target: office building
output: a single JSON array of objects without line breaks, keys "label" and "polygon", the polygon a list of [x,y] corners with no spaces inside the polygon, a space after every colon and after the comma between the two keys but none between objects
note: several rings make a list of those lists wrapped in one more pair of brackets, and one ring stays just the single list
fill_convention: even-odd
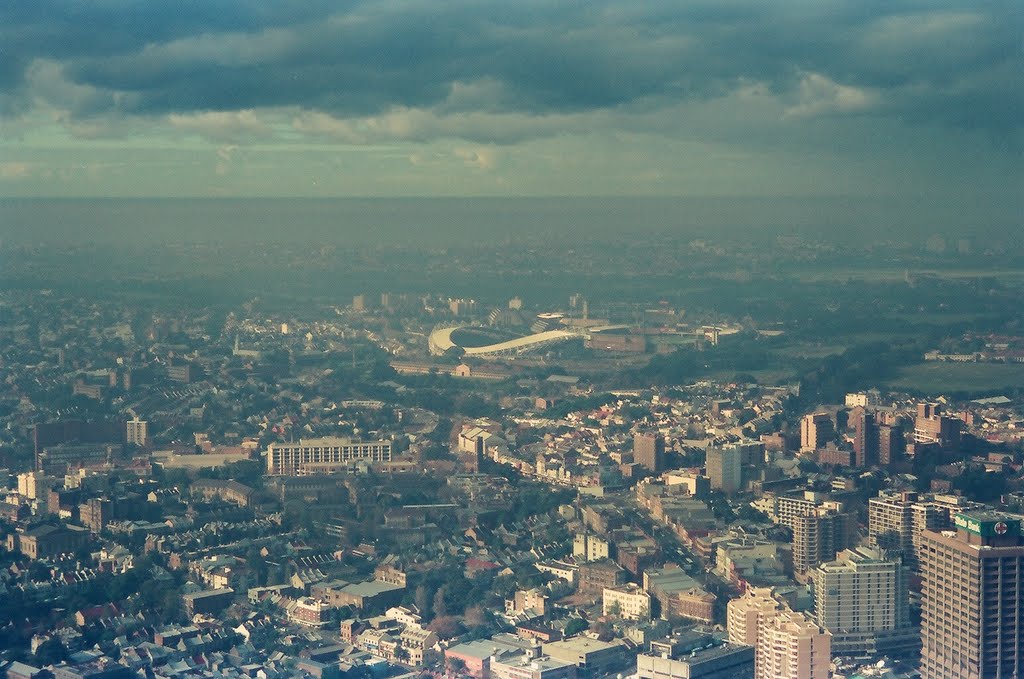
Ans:
[{"label": "office building", "polygon": [[984,512],[957,513],[954,519],[955,531],[924,531],[921,556],[922,592],[921,646],[921,679],[1006,679],[1024,676],[1024,543],[1020,520]]},{"label": "office building", "polygon": [[706,452],[706,472],[712,488],[720,490],[726,494],[733,494],[742,489],[742,464],[743,450],[737,446],[731,445],[716,447],[709,447]]},{"label": "office building", "polygon": [[801,452],[811,452],[824,446],[826,442],[832,439],[834,432],[833,422],[827,413],[806,414],[801,420]]},{"label": "office building", "polygon": [[643,587],[651,596],[652,602],[657,602],[661,619],[669,619],[673,617],[681,617],[711,624],[713,620],[716,597],[702,588],[700,583],[675,564],[667,564],[662,569],[648,569],[643,572]]},{"label": "office building", "polygon": [[363,442],[331,437],[314,439],[302,439],[297,443],[272,443],[267,448],[267,475],[298,475],[304,471],[303,466],[307,464],[342,464],[357,460],[363,460],[369,462],[390,462],[392,458],[392,445],[390,441]]},{"label": "office building", "polygon": [[920,645],[919,631],[910,625],[907,580],[908,574],[899,557],[888,557],[883,551],[864,548],[842,550],[834,560],[818,566],[814,572],[816,622],[832,633],[831,648],[832,655],[867,657],[886,655],[905,655],[914,651]]},{"label": "office building", "polygon": [[126,444],[142,447],[145,447],[148,437],[148,422],[140,420],[137,416],[126,422]]},{"label": "office building", "polygon": [[37,457],[37,466],[39,470],[53,476],[64,476],[69,470],[107,465],[112,464],[115,452],[121,445],[85,444],[72,444],[68,443],[44,447]]},{"label": "office building", "polygon": [[321,628],[327,625],[330,621],[330,607],[322,601],[311,597],[299,597],[287,605],[286,612],[289,621],[306,627]]},{"label": "office building", "polygon": [[577,675],[576,665],[572,663],[547,657],[532,657],[527,653],[507,657],[493,658],[490,663],[490,679],[575,679]]},{"label": "office building", "polygon": [[659,472],[664,469],[665,441],[661,435],[656,433],[639,433],[634,436],[633,448],[634,462],[641,465],[650,471]]}]

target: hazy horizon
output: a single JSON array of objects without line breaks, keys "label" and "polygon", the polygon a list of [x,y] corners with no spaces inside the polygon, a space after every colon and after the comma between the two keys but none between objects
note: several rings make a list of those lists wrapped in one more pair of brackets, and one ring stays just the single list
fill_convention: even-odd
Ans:
[{"label": "hazy horizon", "polygon": [[392,198],[0,198],[1,237],[11,242],[109,242],[142,243],[219,241],[243,236],[265,240],[333,242],[340,238],[357,245],[414,243],[444,245],[476,238],[498,245],[520,241],[521,237],[542,235],[557,241],[604,240],[617,236],[670,235],[691,239],[737,238],[771,239],[781,235],[802,235],[831,242],[846,242],[866,238],[883,241],[915,243],[930,236],[1014,239],[1019,223],[1014,205],[1007,205],[984,225],[966,221],[925,200],[866,197],[759,197],[755,196],[679,197],[419,197]]}]

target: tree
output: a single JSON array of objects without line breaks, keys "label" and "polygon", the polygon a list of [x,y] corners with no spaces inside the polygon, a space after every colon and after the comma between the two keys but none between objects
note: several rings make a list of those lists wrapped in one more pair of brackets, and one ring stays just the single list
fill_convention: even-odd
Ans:
[{"label": "tree", "polygon": [[467,627],[474,628],[488,627],[490,623],[489,617],[486,610],[481,605],[474,605],[466,608],[464,615],[464,623]]},{"label": "tree", "polygon": [[736,510],[736,515],[739,520],[750,523],[770,523],[770,518],[769,516],[746,503],[742,503]]},{"label": "tree", "polygon": [[422,616],[426,617],[429,612],[429,603],[431,599],[429,592],[424,585],[418,585],[415,591],[414,598],[414,604],[417,608]]},{"label": "tree", "polygon": [[51,573],[50,568],[40,561],[33,561],[28,572],[28,578],[34,582],[40,582],[49,580],[51,577]]},{"label": "tree", "polygon": [[441,618],[447,615],[448,611],[445,599],[447,592],[447,587],[442,585],[435,593],[433,600],[433,613],[436,618]]},{"label": "tree", "polygon": [[35,653],[35,661],[41,667],[49,665],[54,665],[59,663],[67,658],[67,651],[60,639],[54,637],[49,639],[41,644],[37,649]]},{"label": "tree", "polygon": [[426,628],[435,633],[441,639],[450,639],[458,635],[460,631],[460,625],[458,619],[452,616],[440,616],[435,618]]},{"label": "tree", "polygon": [[563,631],[564,637],[570,637],[587,630],[589,626],[586,620],[579,618],[572,618],[566,625]]},{"label": "tree", "polygon": [[467,667],[465,663],[462,659],[455,657],[447,657],[446,663],[450,672],[456,675],[462,675],[466,673]]},{"label": "tree", "polygon": [[614,636],[614,631],[609,621],[599,620],[592,624],[590,629],[598,635],[598,639],[602,641],[610,641]]}]

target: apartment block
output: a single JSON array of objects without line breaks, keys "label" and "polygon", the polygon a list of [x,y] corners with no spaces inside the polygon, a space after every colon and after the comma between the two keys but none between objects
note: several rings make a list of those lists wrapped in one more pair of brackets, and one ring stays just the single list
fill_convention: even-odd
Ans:
[{"label": "apartment block", "polygon": [[302,439],[297,443],[272,443],[267,448],[267,475],[297,475],[303,473],[305,464],[343,464],[356,460],[364,460],[370,462],[390,462],[392,458],[392,445],[390,441],[365,442],[332,437],[314,439]]},{"label": "apartment block", "polygon": [[833,560],[818,566],[814,572],[815,594],[815,620],[832,634],[831,646],[833,655],[868,657],[883,655],[905,655],[914,652],[920,643],[919,631],[910,624],[907,582],[908,574],[899,556],[888,557],[883,551],[866,548],[842,550]]}]

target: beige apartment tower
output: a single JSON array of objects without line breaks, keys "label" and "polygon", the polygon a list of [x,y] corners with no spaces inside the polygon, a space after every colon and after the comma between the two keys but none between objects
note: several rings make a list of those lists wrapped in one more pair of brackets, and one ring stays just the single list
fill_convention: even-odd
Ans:
[{"label": "beige apartment tower", "polygon": [[828,679],[830,671],[831,651],[831,636],[802,613],[784,609],[773,616],[764,618],[760,624],[755,652],[755,679]]},{"label": "beige apartment tower", "polygon": [[148,422],[140,420],[137,416],[126,422],[126,444],[142,447],[146,445],[148,437]]},{"label": "beige apartment tower", "polygon": [[775,596],[770,588],[754,588],[741,597],[730,601],[727,607],[728,639],[730,643],[755,645],[755,679],[828,679],[831,659],[831,635],[801,612],[795,612],[783,601]]},{"label": "beige apartment tower", "polygon": [[806,415],[801,420],[801,452],[811,452],[824,446],[826,442],[832,438],[834,431],[833,421],[827,413],[815,413]]},{"label": "beige apartment tower", "polygon": [[922,679],[1010,679],[1024,676],[1024,600],[1024,549],[1020,521],[990,513],[958,513],[954,518],[955,530],[923,532],[920,562],[923,582],[921,631],[922,645],[920,672]]}]

